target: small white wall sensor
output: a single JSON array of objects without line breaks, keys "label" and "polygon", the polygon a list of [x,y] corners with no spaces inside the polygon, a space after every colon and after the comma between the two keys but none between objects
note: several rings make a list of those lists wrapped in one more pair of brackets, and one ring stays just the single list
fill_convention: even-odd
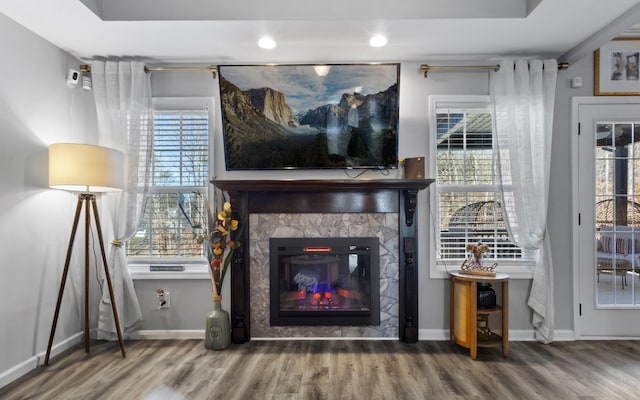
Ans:
[{"label": "small white wall sensor", "polygon": [[582,87],[582,77],[580,76],[576,76],[571,79],[571,87],[574,88],[578,88]]},{"label": "small white wall sensor", "polygon": [[82,88],[89,91],[92,90],[92,82],[90,77],[88,76],[82,76]]},{"label": "small white wall sensor", "polygon": [[70,89],[76,86],[80,78],[80,72],[76,70],[72,69],[69,69],[66,80],[67,85]]}]

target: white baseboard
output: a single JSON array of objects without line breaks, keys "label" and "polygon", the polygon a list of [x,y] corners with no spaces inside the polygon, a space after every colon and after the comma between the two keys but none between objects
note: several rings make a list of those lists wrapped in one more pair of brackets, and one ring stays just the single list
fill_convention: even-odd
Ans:
[{"label": "white baseboard", "polygon": [[[436,341],[449,340],[449,330],[443,329],[421,329],[419,332],[419,341]],[[534,329],[526,330],[517,330],[509,329],[509,341],[535,341]],[[575,341],[574,330],[554,330],[554,341]]]},{"label": "white baseboard", "polygon": [[[193,339],[204,339],[204,330],[139,330],[129,333],[126,339],[137,340],[170,340]],[[397,340],[397,338],[377,337],[346,337],[342,338],[320,337],[290,337],[284,338],[258,337],[254,337],[250,340],[262,341],[273,340]],[[443,329],[420,329],[418,340],[423,341],[445,341],[449,340],[449,330]],[[534,330],[509,330],[509,341],[535,341]],[[572,330],[556,330],[554,333],[554,341],[575,341],[574,333]]]},{"label": "white baseboard", "polygon": [[418,329],[418,341],[435,340],[449,340],[449,329]]},{"label": "white baseboard", "polygon": [[[134,340],[174,340],[197,339],[204,339],[204,330],[139,330],[131,332],[127,335],[127,339]],[[397,338],[377,337],[285,337],[251,337],[252,341],[301,340],[385,340],[397,340]]]},{"label": "white baseboard", "polygon": [[575,331],[566,329],[567,330],[555,330],[554,333],[554,341],[576,341]]},{"label": "white baseboard", "polygon": [[439,329],[419,329],[418,334],[418,341],[442,341],[449,340],[449,330]]},{"label": "white baseboard", "polygon": [[321,341],[327,341],[331,340],[338,341],[383,341],[398,340],[398,338],[392,337],[285,337],[252,337],[250,341],[276,341],[280,340],[293,341],[302,341],[306,340]]},{"label": "white baseboard", "polygon": [[[36,368],[44,364],[44,359],[46,355],[46,350],[23,361],[7,370],[0,373],[0,389],[25,375]],[[82,341],[83,336],[83,332],[79,332],[66,339],[59,343],[52,346],[50,357],[54,357],[69,349]]]},{"label": "white baseboard", "polygon": [[139,330],[131,332],[127,335],[127,339],[134,340],[175,340],[198,339],[204,339],[204,329],[199,330]]},{"label": "white baseboard", "polygon": [[[535,337],[535,333],[533,329],[528,330],[509,330],[509,341],[536,341]],[[575,341],[575,335],[573,330],[554,330],[553,341]]]}]

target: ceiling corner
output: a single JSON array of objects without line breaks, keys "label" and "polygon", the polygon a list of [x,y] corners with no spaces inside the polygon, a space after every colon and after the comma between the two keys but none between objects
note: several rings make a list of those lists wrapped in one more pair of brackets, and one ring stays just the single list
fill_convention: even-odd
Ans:
[{"label": "ceiling corner", "polygon": [[85,6],[95,14],[101,19],[103,19],[102,16],[102,0],[79,0],[79,2],[83,4]]},{"label": "ceiling corner", "polygon": [[530,15],[533,11],[542,1],[543,0],[526,0],[526,9],[527,15]]}]

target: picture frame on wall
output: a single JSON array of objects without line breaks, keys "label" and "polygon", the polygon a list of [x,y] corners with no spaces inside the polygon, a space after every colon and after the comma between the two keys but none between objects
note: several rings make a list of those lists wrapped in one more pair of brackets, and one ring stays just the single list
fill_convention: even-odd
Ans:
[{"label": "picture frame on wall", "polygon": [[632,38],[616,38],[602,46],[594,52],[594,95],[599,96],[640,96],[640,37]]}]

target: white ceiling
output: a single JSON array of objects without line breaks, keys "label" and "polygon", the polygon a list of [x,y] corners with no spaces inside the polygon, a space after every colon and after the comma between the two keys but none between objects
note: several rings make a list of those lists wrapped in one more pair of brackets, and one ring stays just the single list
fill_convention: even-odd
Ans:
[{"label": "white ceiling", "polygon": [[[319,0],[315,2],[298,0],[69,0],[0,0],[0,12],[54,44],[83,60],[99,57],[138,57],[150,63],[204,63],[208,64],[267,63],[412,61],[427,62],[442,60],[491,60],[506,56],[541,57],[560,57],[596,38],[603,42],[632,27],[640,17],[640,0],[345,0]],[[386,47],[373,48],[368,45],[369,37],[380,32],[389,38]],[[270,35],[278,44],[274,50],[263,50],[255,44],[262,35]]]}]

